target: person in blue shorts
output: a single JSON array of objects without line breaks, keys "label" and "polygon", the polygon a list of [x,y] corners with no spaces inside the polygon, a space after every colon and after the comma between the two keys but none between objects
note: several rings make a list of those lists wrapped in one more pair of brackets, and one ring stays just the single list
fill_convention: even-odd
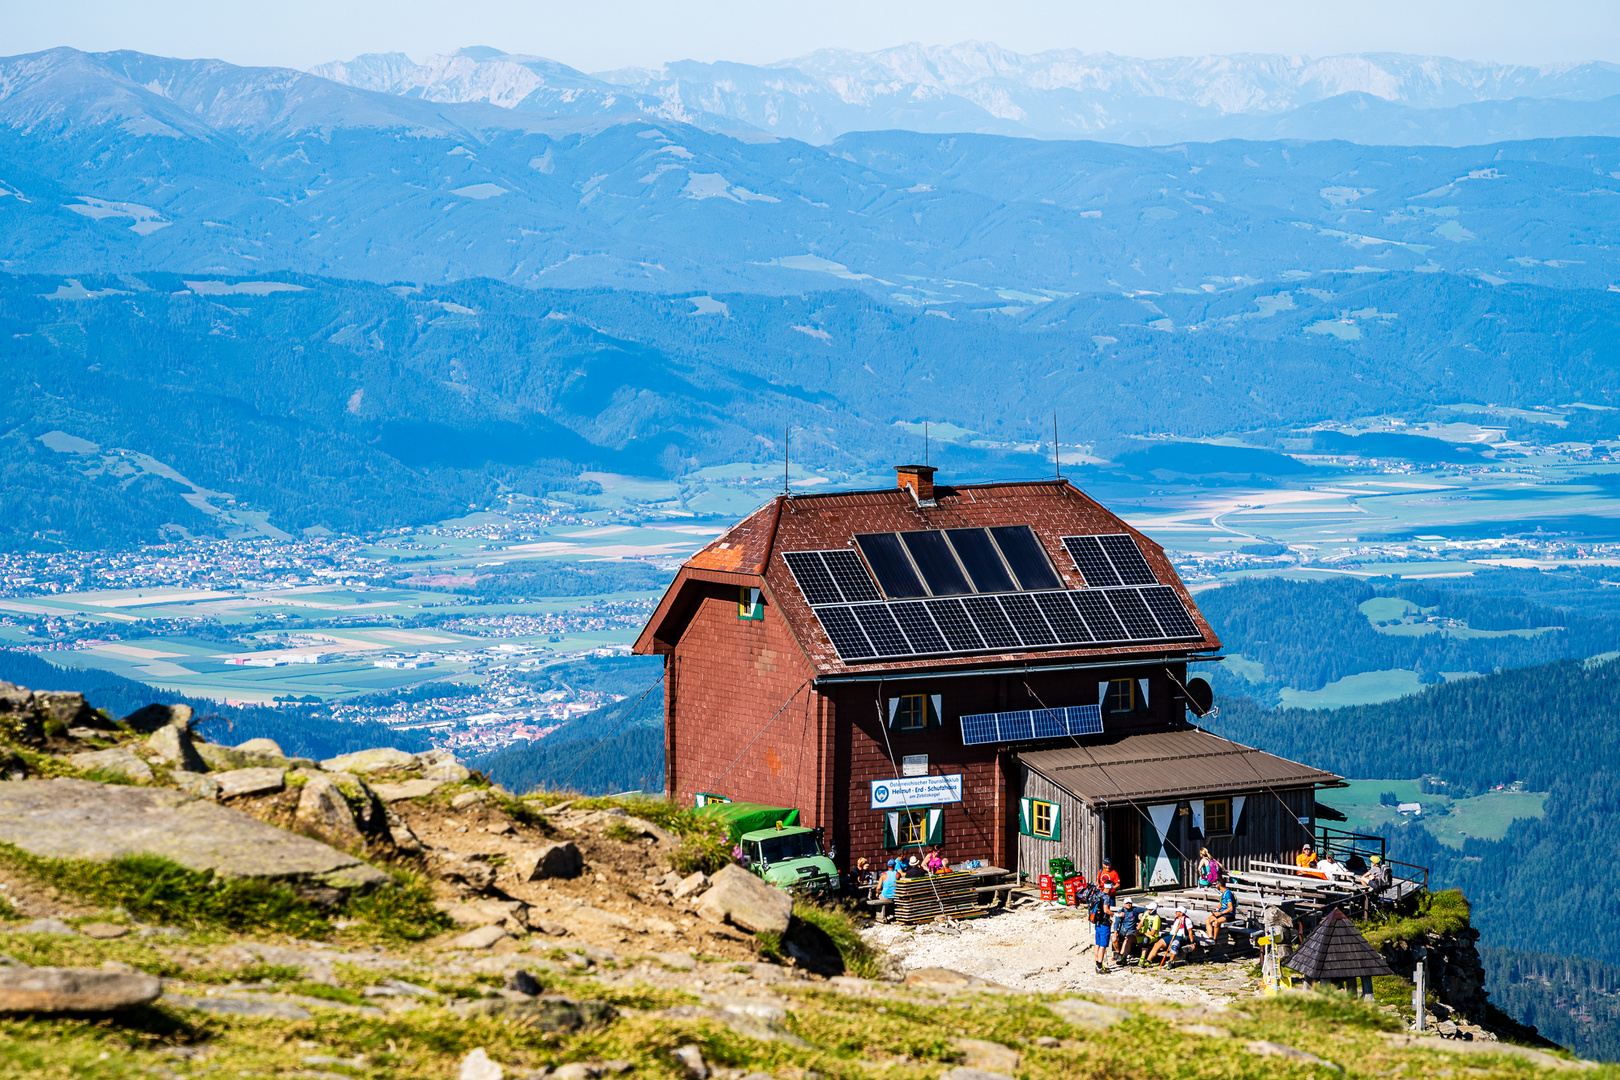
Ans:
[{"label": "person in blue shorts", "polygon": [[1111,894],[1105,890],[1096,889],[1089,899],[1089,917],[1094,927],[1095,968],[1098,975],[1107,972],[1104,962],[1108,952],[1111,940],[1114,915]]}]

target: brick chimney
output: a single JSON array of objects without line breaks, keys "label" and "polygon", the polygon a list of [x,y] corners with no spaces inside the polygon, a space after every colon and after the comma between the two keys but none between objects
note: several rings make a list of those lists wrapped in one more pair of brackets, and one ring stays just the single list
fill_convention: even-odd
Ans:
[{"label": "brick chimney", "polygon": [[895,467],[897,475],[897,487],[910,491],[919,505],[930,506],[934,505],[934,476],[936,468],[925,465],[901,465]]}]

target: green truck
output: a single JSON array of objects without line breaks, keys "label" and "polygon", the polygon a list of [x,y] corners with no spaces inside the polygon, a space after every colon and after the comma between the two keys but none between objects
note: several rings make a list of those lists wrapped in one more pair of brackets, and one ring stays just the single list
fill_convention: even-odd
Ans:
[{"label": "green truck", "polygon": [[798,825],[798,809],[770,806],[758,803],[709,801],[697,812],[716,818],[726,825],[733,843],[743,850],[744,863],[752,872],[784,890],[818,894],[836,892],[842,887],[839,872],[824,848],[819,830]]}]

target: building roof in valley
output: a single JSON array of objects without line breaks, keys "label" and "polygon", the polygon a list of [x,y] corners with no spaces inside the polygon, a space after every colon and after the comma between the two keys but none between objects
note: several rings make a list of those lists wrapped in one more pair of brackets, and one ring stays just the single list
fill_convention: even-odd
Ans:
[{"label": "building roof in valley", "polygon": [[1189,725],[1178,729],[1087,741],[1076,747],[1020,753],[1020,761],[1088,804],[1101,805],[1131,801],[1177,799],[1209,794],[1332,784],[1341,780],[1337,775],[1231,741]]},{"label": "building roof in valley", "polygon": [[638,653],[672,650],[695,606],[690,596],[706,582],[762,588],[766,603],[778,608],[817,674],[928,672],[939,668],[1183,656],[1218,649],[1220,644],[1160,547],[1064,480],[934,487],[928,467],[903,466],[895,488],[775,498],[687,560],[637,642]]}]

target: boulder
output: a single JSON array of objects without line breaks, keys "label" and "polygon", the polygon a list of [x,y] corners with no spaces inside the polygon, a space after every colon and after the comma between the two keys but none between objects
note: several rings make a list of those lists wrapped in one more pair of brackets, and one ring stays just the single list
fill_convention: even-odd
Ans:
[{"label": "boulder", "polygon": [[495,925],[478,927],[451,940],[449,946],[456,949],[488,949],[497,942],[510,936],[505,928]]},{"label": "boulder", "polygon": [[285,759],[286,755],[278,743],[271,739],[265,738],[255,738],[244,742],[235,747],[239,752],[271,755]]},{"label": "boulder", "polygon": [[96,969],[57,968],[0,968],[0,1012],[105,1012],[147,1004],[157,999],[162,991],[161,979],[148,975]]},{"label": "boulder", "polygon": [[512,866],[519,882],[527,882],[551,878],[576,878],[583,870],[583,858],[577,846],[571,841],[563,841],[525,850],[510,858],[508,865]]},{"label": "boulder", "polygon": [[211,870],[221,876],[315,882],[337,888],[365,887],[388,881],[387,876],[358,859],[322,843],[279,828],[224,805],[200,800],[166,788],[108,785],[59,778],[53,781],[29,780],[0,784],[0,843],[10,843],[39,858],[107,860],[142,853],[163,856],[194,870]]},{"label": "boulder", "polygon": [[67,924],[55,919],[41,918],[10,932],[21,934],[53,934],[71,936],[76,935],[77,931]]},{"label": "boulder", "polygon": [[440,749],[435,749],[414,755],[422,771],[422,778],[429,780],[438,780],[449,783],[462,783],[470,777],[470,771],[458,762],[451,752]]},{"label": "boulder", "polygon": [[527,925],[527,907],[522,901],[485,899],[445,906],[443,910],[458,926],[477,927],[506,924],[510,929]]},{"label": "boulder", "polygon": [[577,1030],[586,1027],[610,1022],[618,1015],[613,1006],[605,1002],[590,1000],[577,1001],[557,996],[543,996],[532,999],[485,998],[458,1005],[458,1010],[466,1014],[507,1017],[519,1021],[525,1029],[545,1033]]},{"label": "boulder", "polygon": [[125,937],[131,932],[130,927],[124,925],[100,922],[86,924],[80,927],[80,932],[85,936],[100,940],[109,940]]},{"label": "boulder", "polygon": [[496,877],[496,869],[487,863],[477,859],[452,856],[441,860],[439,868],[440,875],[444,880],[458,881],[475,891],[481,892],[490,888],[494,885]]},{"label": "boulder", "polygon": [[150,734],[164,727],[172,725],[188,731],[194,714],[191,706],[180,704],[167,705],[154,703],[146,706],[124,717],[120,722],[131,730],[143,734]]},{"label": "boulder", "polygon": [[181,771],[173,774],[172,778],[176,788],[198,798],[213,800],[219,798],[222,786],[213,776],[203,773]]},{"label": "boulder", "polygon": [[728,922],[752,933],[770,932],[780,934],[787,930],[792,910],[792,896],[734,864],[725,867],[715,874],[710,889],[704,893],[698,907],[698,915],[715,922]]},{"label": "boulder", "polygon": [[362,841],[363,837],[352,810],[337,781],[317,773],[308,779],[302,789],[295,813],[295,822],[337,843],[348,846]]},{"label": "boulder", "polygon": [[0,739],[34,745],[43,741],[44,735],[41,719],[34,707],[34,696],[31,690],[0,680]]},{"label": "boulder", "polygon": [[393,748],[373,748],[321,761],[320,766],[327,771],[363,774],[387,770],[401,770],[413,768],[417,763],[415,755]]},{"label": "boulder", "polygon": [[688,1044],[678,1048],[672,1052],[677,1061],[681,1065],[688,1080],[707,1080],[710,1074],[710,1070],[703,1058],[700,1047],[694,1044]]},{"label": "boulder", "polygon": [[19,754],[12,750],[0,746],[0,780],[19,780],[26,779],[28,772],[26,761]]},{"label": "boulder", "polygon": [[213,774],[220,787],[220,798],[263,794],[282,790],[285,786],[285,771],[278,768],[259,767],[239,769]]},{"label": "boulder", "polygon": [[36,691],[33,696],[33,706],[41,721],[65,729],[73,727],[106,727],[104,721],[87,703],[83,694],[78,692],[48,691]]},{"label": "boulder", "polygon": [[372,786],[377,795],[386,802],[425,797],[446,784],[445,780],[423,778],[394,783],[378,783]]},{"label": "boulder", "polygon": [[468,1053],[461,1063],[457,1080],[503,1080],[504,1072],[501,1066],[491,1060],[483,1048],[479,1047]]},{"label": "boulder", "polygon": [[[226,747],[198,740],[194,737],[194,747],[210,768],[219,771],[253,768],[280,768],[284,770],[317,767],[311,759],[287,758],[280,755],[256,750],[245,750],[241,747]],[[250,742],[269,742],[269,740],[250,740]]]},{"label": "boulder", "polygon": [[979,1039],[953,1038],[951,1042],[953,1047],[962,1052],[964,1066],[970,1069],[981,1070],[992,1073],[1016,1075],[1022,1057],[1017,1051],[997,1042]]},{"label": "boulder", "polygon": [[1129,1013],[1123,1009],[1103,1005],[1080,999],[1065,999],[1055,1002],[1047,1003],[1046,1008],[1072,1026],[1095,1029],[1106,1029],[1129,1018]]},{"label": "boulder", "polygon": [[162,997],[162,1004],[218,1014],[237,1015],[289,1020],[307,1020],[312,1017],[308,1010],[288,1001],[270,999],[216,996],[201,998],[170,994]]},{"label": "boulder", "polygon": [[459,810],[476,805],[480,805],[486,802],[489,794],[483,790],[474,790],[456,794],[451,801],[452,808]]},{"label": "boulder", "polygon": [[700,872],[695,872],[679,882],[672,888],[672,895],[674,899],[682,899],[699,894],[710,887],[711,881],[707,874]]},{"label": "boulder", "polygon": [[70,764],[86,772],[100,772],[118,776],[139,783],[149,783],[153,781],[154,775],[149,765],[128,748],[120,746],[104,750],[69,755],[68,760]]},{"label": "boulder", "polygon": [[959,1066],[942,1072],[940,1080],[1015,1080],[1010,1076],[1002,1073],[966,1066]]},{"label": "boulder", "polygon": [[160,759],[177,770],[193,773],[207,772],[208,767],[195,749],[189,731],[174,725],[169,725],[155,731],[147,741],[147,748]]}]

